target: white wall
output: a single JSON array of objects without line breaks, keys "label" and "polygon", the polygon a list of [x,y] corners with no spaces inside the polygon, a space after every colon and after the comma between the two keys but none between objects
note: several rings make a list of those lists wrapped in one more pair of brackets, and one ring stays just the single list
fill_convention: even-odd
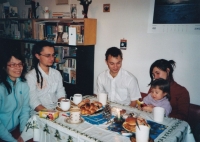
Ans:
[{"label": "white wall", "polygon": [[[92,4],[89,7],[88,17],[92,18],[96,18],[98,20],[97,39],[97,43],[95,47],[94,89],[96,89],[96,79],[99,73],[106,69],[107,67],[104,61],[105,58],[104,55],[107,49],[112,46],[116,46],[119,47],[120,39],[124,38],[128,40],[128,44],[127,50],[123,51],[124,58],[123,63],[123,68],[131,72],[137,77],[139,84],[141,92],[147,92],[149,88],[147,85],[150,81],[149,72],[149,68],[152,63],[156,60],[162,58],[169,60],[171,59],[175,60],[177,64],[175,69],[174,76],[175,80],[180,84],[184,86],[188,89],[190,93],[191,103],[200,105],[200,94],[198,90],[200,86],[200,75],[198,74],[200,70],[200,65],[199,61],[200,55],[200,35],[186,34],[171,34],[161,33],[153,34],[147,33],[148,20],[149,16],[150,2],[149,0],[93,0]],[[57,12],[64,11],[69,12],[69,5],[55,5],[55,0],[35,0],[40,2],[40,8],[38,8],[38,12],[41,18],[43,17],[42,12],[42,7],[48,6],[51,11],[55,11]],[[28,11],[28,6],[24,6],[24,0],[8,0],[12,6],[17,6],[19,10],[19,15],[22,10]],[[78,12],[78,18],[84,17],[81,15],[82,7],[77,0],[69,0],[70,4],[77,4]],[[103,5],[109,3],[112,5],[109,13],[103,13]]]}]

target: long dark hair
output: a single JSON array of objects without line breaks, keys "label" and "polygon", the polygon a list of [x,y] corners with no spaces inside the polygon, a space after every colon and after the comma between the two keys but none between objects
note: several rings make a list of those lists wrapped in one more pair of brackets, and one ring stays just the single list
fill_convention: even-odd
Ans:
[{"label": "long dark hair", "polygon": [[170,99],[170,85],[168,81],[169,80],[167,80],[160,78],[158,79],[154,79],[156,80],[152,81],[150,85],[151,85],[151,88],[156,88],[157,87],[165,93],[167,93],[166,97],[167,97],[169,101]]},{"label": "long dark hair", "polygon": [[175,61],[171,60],[168,61],[164,59],[159,59],[161,60],[157,60],[151,65],[149,73],[150,75],[151,81],[149,85],[151,84],[151,83],[154,79],[152,72],[153,72],[154,67],[156,67],[162,70],[163,71],[167,72],[167,69],[169,69],[169,72],[167,80],[170,82],[175,80],[173,78],[173,73],[175,66]]},{"label": "long dark hair", "polygon": [[43,78],[41,73],[38,68],[38,65],[39,61],[36,57],[35,54],[41,55],[40,54],[44,47],[48,46],[54,48],[55,51],[54,45],[52,43],[45,41],[40,41],[38,42],[34,45],[32,50],[33,62],[33,66],[35,69],[36,73],[37,83],[41,83],[41,89],[43,85]]},{"label": "long dark hair", "polygon": [[8,49],[4,49],[4,51],[1,55],[0,60],[1,60],[0,65],[0,83],[3,83],[5,86],[8,92],[8,94],[11,94],[12,93],[12,89],[11,86],[7,80],[7,79],[9,76],[6,70],[7,70],[7,63],[11,60],[12,56],[19,60],[24,64],[22,72],[20,77],[19,77],[23,83],[25,80],[26,82],[25,75],[27,73],[27,69],[25,64],[25,60],[20,51],[15,49],[10,48]]}]

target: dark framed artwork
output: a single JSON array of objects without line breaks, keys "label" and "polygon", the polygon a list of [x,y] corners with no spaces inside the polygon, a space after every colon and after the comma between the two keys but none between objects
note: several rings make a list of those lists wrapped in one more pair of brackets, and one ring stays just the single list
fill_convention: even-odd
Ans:
[{"label": "dark framed artwork", "polygon": [[110,12],[110,4],[103,4],[103,12]]},{"label": "dark framed artwork", "polygon": [[31,5],[31,0],[25,0],[25,5]]}]

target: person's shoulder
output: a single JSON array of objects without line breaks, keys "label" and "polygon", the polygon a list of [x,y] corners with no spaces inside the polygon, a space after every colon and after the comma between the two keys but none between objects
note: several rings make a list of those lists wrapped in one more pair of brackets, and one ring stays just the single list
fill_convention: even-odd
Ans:
[{"label": "person's shoulder", "polygon": [[61,75],[60,71],[57,70],[53,68],[50,68],[52,73],[56,75]]},{"label": "person's shoulder", "polygon": [[170,87],[175,89],[178,90],[187,91],[188,92],[186,88],[183,86],[174,81],[173,82],[172,80],[171,85]]},{"label": "person's shoulder", "polygon": [[28,88],[29,90],[29,86],[27,82],[28,81],[20,81],[20,85],[21,83],[24,88]]},{"label": "person's shoulder", "polygon": [[130,78],[137,79],[132,73],[124,69],[121,69],[122,75],[124,75]]},{"label": "person's shoulder", "polygon": [[31,69],[33,70],[28,71],[26,75],[27,76],[35,75],[36,73],[35,69]]},{"label": "person's shoulder", "polygon": [[103,76],[107,74],[108,70],[105,70],[99,74],[98,77],[99,77]]}]

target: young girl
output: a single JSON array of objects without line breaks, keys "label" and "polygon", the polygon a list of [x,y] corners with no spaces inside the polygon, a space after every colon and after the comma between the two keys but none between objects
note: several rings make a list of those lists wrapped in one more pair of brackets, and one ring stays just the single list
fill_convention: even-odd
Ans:
[{"label": "young girl", "polygon": [[159,79],[157,79],[152,82],[151,83],[151,89],[150,94],[143,99],[143,102],[147,105],[143,107],[142,106],[142,110],[150,112],[152,112],[153,108],[156,107],[163,107],[165,110],[165,116],[168,116],[172,110],[172,108],[169,101],[170,99],[170,93],[169,95],[170,90],[170,86],[168,81],[161,78]]}]

